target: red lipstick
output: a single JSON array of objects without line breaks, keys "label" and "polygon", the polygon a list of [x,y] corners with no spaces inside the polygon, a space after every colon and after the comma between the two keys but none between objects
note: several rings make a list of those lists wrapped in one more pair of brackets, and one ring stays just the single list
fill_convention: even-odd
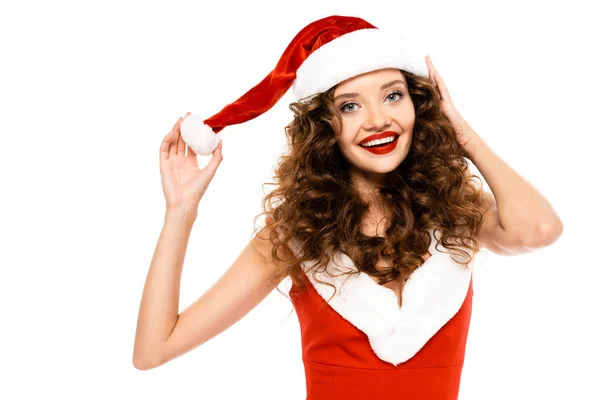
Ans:
[{"label": "red lipstick", "polygon": [[360,142],[359,145],[363,144],[372,140],[387,138],[396,136],[396,138],[391,142],[384,145],[379,145],[371,147],[360,146],[364,149],[374,154],[380,155],[389,153],[395,149],[397,145],[398,139],[398,133],[391,131],[387,131],[382,133],[372,135],[367,137]]},{"label": "red lipstick", "polygon": [[369,141],[373,140],[386,138],[391,136],[395,136],[399,135],[395,132],[391,131],[387,131],[380,133],[371,135],[365,138],[359,142],[359,144],[363,144]]}]

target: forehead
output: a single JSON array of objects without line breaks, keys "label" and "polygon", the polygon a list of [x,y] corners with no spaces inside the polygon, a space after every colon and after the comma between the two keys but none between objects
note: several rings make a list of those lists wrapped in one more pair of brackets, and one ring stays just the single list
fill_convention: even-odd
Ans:
[{"label": "forehead", "polygon": [[334,96],[345,92],[354,92],[359,91],[362,89],[379,88],[381,85],[394,80],[400,80],[406,82],[406,79],[400,70],[393,68],[386,68],[358,75],[341,82],[334,88]]}]

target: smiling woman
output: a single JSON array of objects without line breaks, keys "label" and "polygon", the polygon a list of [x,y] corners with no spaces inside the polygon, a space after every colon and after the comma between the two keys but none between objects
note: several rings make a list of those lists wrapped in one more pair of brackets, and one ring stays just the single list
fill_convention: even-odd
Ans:
[{"label": "smiling woman", "polygon": [[[295,36],[273,71],[254,88],[207,120],[191,115],[178,122],[161,147],[161,169],[170,218],[153,260],[139,313],[135,360],[140,369],[154,368],[202,344],[234,324],[267,296],[286,277],[292,278],[290,297],[299,319],[308,399],[422,398],[444,400],[457,400],[472,307],[472,272],[475,258],[481,247],[476,236],[500,238],[496,208],[469,169],[467,159],[472,156],[462,139],[467,138],[441,79],[432,72],[424,53],[409,39],[396,33],[384,32],[358,17],[331,16],[311,23]],[[222,158],[217,134],[227,126],[246,122],[269,110],[292,85],[294,90],[293,119],[284,130],[289,147],[275,168],[275,188],[262,199],[266,223],[216,284],[180,315],[176,313],[178,293],[171,291],[180,276],[167,267],[182,260],[197,206]],[[214,155],[205,170],[198,171],[195,154]]]},{"label": "smiling woman", "polygon": [[[406,156],[410,147],[415,120],[415,109],[411,98],[398,88],[407,88],[406,79],[399,69],[382,69],[354,77],[335,86],[334,93],[334,104],[341,112],[341,129],[338,137],[340,148],[344,157],[360,170],[371,173],[374,179],[382,180],[383,176],[396,168]],[[403,139],[399,144],[398,137]],[[350,173],[355,173],[353,167]],[[378,179],[375,175],[380,175]]]},{"label": "smiling woman", "polygon": [[[275,170],[278,186],[263,199],[266,213],[273,217],[273,227],[284,233],[283,237],[274,238],[274,246],[293,246],[293,240],[302,243],[302,257],[298,257],[298,265],[280,267],[302,288],[305,273],[315,271],[330,263],[332,254],[342,251],[353,260],[357,270],[375,278],[379,283],[401,288],[400,283],[422,264],[429,253],[430,229],[438,229],[444,246],[466,259],[463,263],[466,269],[480,248],[472,235],[481,226],[484,196],[469,171],[465,152],[457,142],[454,130],[437,105],[435,88],[427,79],[403,70],[386,68],[358,75],[304,101],[293,103],[294,119],[285,129],[290,150]],[[397,138],[392,142],[379,148],[393,147],[392,151],[374,154],[361,144],[372,140],[373,135]],[[408,95],[400,99],[392,95],[398,83],[382,88],[386,83],[397,81],[400,76]],[[307,260],[320,260],[311,266],[299,266]],[[343,112],[350,103],[352,112]],[[337,99],[338,94],[349,95]],[[401,298],[401,289],[396,294]]]}]

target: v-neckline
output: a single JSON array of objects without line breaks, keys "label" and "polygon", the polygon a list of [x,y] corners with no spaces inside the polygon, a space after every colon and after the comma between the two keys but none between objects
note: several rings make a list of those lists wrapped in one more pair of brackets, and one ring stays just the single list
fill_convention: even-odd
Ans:
[{"label": "v-neckline", "polygon": [[[396,309],[394,313],[399,313],[406,306],[405,299],[406,299],[405,292],[410,291],[415,281],[419,281],[419,275],[423,274],[423,269],[426,269],[431,260],[442,253],[435,249],[437,241],[434,229],[428,229],[429,232],[432,239],[427,252],[432,255],[419,266],[419,267],[412,272],[407,280],[404,284],[402,292],[402,305],[399,304],[399,298],[394,291],[394,290],[380,284],[372,277],[363,271],[359,271],[354,262],[349,255],[339,250],[330,263],[335,265],[334,258],[341,258],[340,260],[343,267],[348,271],[359,272],[358,274],[354,274],[353,278],[362,280],[367,285],[375,287],[379,291],[386,297],[393,296],[395,308]],[[315,264],[312,260],[308,263]],[[339,281],[339,279],[333,279]]]},{"label": "v-neckline", "polygon": [[[418,281],[420,274],[423,274],[422,269],[427,267],[431,259],[440,254],[440,252],[435,249],[437,241],[434,228],[427,231],[430,232],[431,242],[428,248],[428,253],[431,254],[429,258],[422,263],[419,267],[412,272],[404,284],[401,295],[402,295],[402,305],[400,305],[400,299],[393,289],[387,287],[380,284],[371,276],[363,271],[359,271],[359,275],[364,280],[377,286],[382,293],[387,292],[392,295],[395,300],[394,303],[398,313],[400,312],[405,305],[405,293],[410,290],[415,281]],[[342,257],[345,258],[347,262],[342,262],[349,270],[358,271],[358,269],[353,260],[345,253],[339,250],[338,254]]]},{"label": "v-neckline", "polygon": [[[343,274],[344,270],[357,272],[357,268],[350,257],[342,252],[336,252],[327,269],[329,273],[322,271],[305,274],[318,294],[338,314],[358,329],[366,334],[373,350],[379,358],[396,366],[414,356],[431,337],[457,313],[464,301],[470,285],[472,269],[454,261],[449,254],[436,250],[437,239],[434,234],[429,249],[431,256],[418,268],[412,273],[403,288],[403,305],[399,306],[398,297],[393,290],[379,284],[370,276],[362,271],[357,274]],[[317,260],[303,262],[303,270],[313,267]]]},{"label": "v-neckline", "polygon": [[[404,294],[410,284],[415,281],[415,274],[429,263],[432,258],[439,254],[439,252],[429,250],[430,256],[417,268],[410,274],[403,286],[401,294],[402,298],[402,305],[400,305],[400,299],[394,290],[378,283],[373,277],[363,271],[358,272],[360,275],[364,275],[366,278],[370,280],[376,285],[387,291],[391,292],[396,299],[396,303],[398,310],[401,310],[405,303],[404,302],[405,298]],[[347,254],[340,252],[346,256]],[[353,267],[357,269],[353,263]]]}]

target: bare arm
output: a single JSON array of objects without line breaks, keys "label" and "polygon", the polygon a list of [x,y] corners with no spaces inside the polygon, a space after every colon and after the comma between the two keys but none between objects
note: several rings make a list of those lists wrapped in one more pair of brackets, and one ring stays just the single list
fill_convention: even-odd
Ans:
[{"label": "bare arm", "polygon": [[191,210],[179,209],[167,210],[162,228],[148,272],[139,309],[134,347],[133,360],[134,366],[139,369],[146,369],[155,363],[156,352],[168,337],[178,317],[179,291],[183,263],[191,230],[197,213]]},{"label": "bare arm", "polygon": [[133,363],[136,368],[144,370],[154,368],[193,349],[226,329],[244,316],[271,292],[283,278],[275,278],[275,267],[271,260],[270,228],[265,228],[254,237],[226,273],[205,293],[182,313],[178,315],[181,273],[191,230],[196,218],[198,205],[223,158],[221,141],[213,153],[212,157],[204,168],[199,168],[196,154],[183,140],[180,129],[184,116],[175,123],[170,132],[164,138],[159,150],[161,181],[167,207],[164,224],[151,263],[143,291],[138,317],[133,356]]},{"label": "bare arm", "polygon": [[231,266],[215,284],[184,311],[178,315],[180,281],[183,262],[192,225],[195,219],[195,213],[175,212],[167,214],[165,221],[150,268],[144,289],[138,319],[133,359],[134,367],[143,370],[152,369],[194,349],[225,330],[243,317],[265,298],[281,281],[284,277],[275,278],[275,266],[270,258],[271,244],[267,239],[271,228],[266,227],[247,245]]}]

